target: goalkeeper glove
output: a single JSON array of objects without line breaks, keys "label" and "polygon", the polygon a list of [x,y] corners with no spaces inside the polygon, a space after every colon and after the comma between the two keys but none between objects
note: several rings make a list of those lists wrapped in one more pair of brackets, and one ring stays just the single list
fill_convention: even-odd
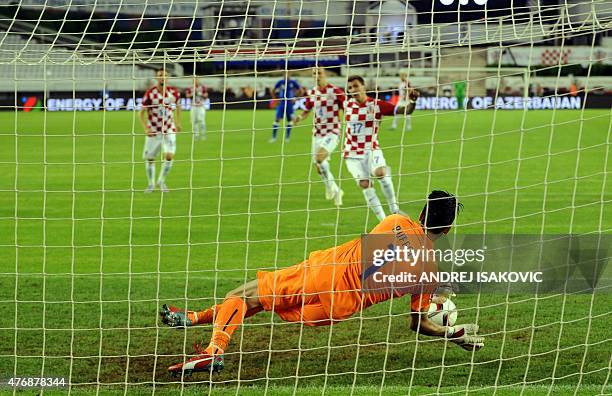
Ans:
[{"label": "goalkeeper glove", "polygon": [[479,326],[475,324],[464,324],[462,325],[451,326],[447,327],[446,337],[452,342],[467,350],[478,350],[484,347],[484,337],[475,334],[478,332]]}]

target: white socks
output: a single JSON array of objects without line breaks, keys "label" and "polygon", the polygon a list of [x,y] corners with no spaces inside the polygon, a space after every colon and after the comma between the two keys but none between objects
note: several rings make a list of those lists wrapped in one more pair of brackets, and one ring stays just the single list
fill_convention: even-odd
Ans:
[{"label": "white socks", "polygon": [[147,161],[146,162],[146,173],[148,181],[148,186],[153,186],[155,183],[155,175],[156,169],[155,162]]},{"label": "white socks", "polygon": [[[406,115],[405,118],[405,130],[411,130],[411,117],[410,115]],[[398,124],[398,117],[402,115],[403,114],[399,114],[395,113],[393,118],[392,129],[396,129]]]},{"label": "white socks", "polygon": [[[393,184],[390,176],[386,175],[378,180],[388,203],[391,213],[395,214],[399,212],[399,207],[397,201]],[[386,216],[381,203],[376,193],[376,190],[372,187],[362,190],[363,194],[368,206],[375,214],[379,221],[382,221]]]},{"label": "white socks", "polygon": [[382,221],[386,216],[382,207],[382,205],[378,197],[374,188],[370,187],[362,190],[363,194],[368,206],[375,214],[378,220]]},{"label": "white socks", "polygon": [[385,197],[389,206],[391,213],[399,213],[399,208],[396,197],[393,184],[390,176],[387,175],[379,179],[379,182],[383,191]]},{"label": "white socks", "polygon": [[165,160],[162,166],[161,173],[158,180],[158,184],[162,184],[165,183],[165,180],[172,167],[173,161],[174,160]]},{"label": "white socks", "polygon": [[335,184],[335,179],[329,168],[330,168],[329,163],[327,159],[319,164],[319,168],[321,173],[321,177],[324,182],[325,186],[328,191],[336,191],[339,189],[336,183]]}]

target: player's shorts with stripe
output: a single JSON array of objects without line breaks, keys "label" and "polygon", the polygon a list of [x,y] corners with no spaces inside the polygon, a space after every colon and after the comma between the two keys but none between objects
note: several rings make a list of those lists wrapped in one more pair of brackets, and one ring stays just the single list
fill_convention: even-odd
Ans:
[{"label": "player's shorts with stripe", "polygon": [[376,149],[371,151],[367,151],[364,156],[359,158],[348,157],[344,160],[349,171],[357,182],[361,180],[368,180],[373,176],[376,169],[381,167],[385,168],[387,165],[381,149]]},{"label": "player's shorts with stripe", "polygon": [[176,150],[176,134],[172,133],[164,134],[159,133],[154,136],[147,136],[145,142],[143,153],[143,159],[147,160],[151,160],[156,159],[161,151],[168,154],[174,154]]},{"label": "player's shorts with stripe", "polygon": [[318,326],[331,324],[330,317],[320,300],[314,284],[316,277],[308,275],[311,269],[307,261],[285,268],[270,272],[260,270],[257,275],[258,281],[258,292],[259,300],[265,311],[273,311],[284,320],[290,322],[299,322],[309,326]]},{"label": "player's shorts with stripe", "polygon": [[294,112],[294,105],[293,101],[289,99],[285,100],[286,99],[280,99],[278,104],[276,108],[276,119],[286,118],[287,121],[292,121],[292,117]]},{"label": "player's shorts with stripe", "polygon": [[316,158],[317,154],[321,148],[325,150],[330,155],[336,148],[339,142],[339,136],[333,133],[329,133],[324,136],[313,136],[312,143],[312,149],[313,161],[316,162]]}]

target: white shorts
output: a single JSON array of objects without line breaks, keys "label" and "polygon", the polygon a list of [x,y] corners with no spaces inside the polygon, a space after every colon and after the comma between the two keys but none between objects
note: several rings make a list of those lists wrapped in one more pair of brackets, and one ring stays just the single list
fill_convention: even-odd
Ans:
[{"label": "white shorts", "polygon": [[373,176],[376,169],[387,166],[385,159],[381,150],[377,149],[366,153],[364,157],[360,158],[353,158],[349,157],[345,159],[345,162],[349,171],[357,182],[361,180],[369,180],[371,176]]},{"label": "white shorts", "polygon": [[147,136],[145,142],[143,153],[143,159],[147,160],[151,160],[156,159],[160,152],[160,150],[164,153],[174,154],[176,150],[176,133],[160,134],[159,133],[155,136]]},{"label": "white shorts", "polygon": [[[397,105],[397,107],[406,107],[410,104],[408,100],[400,100]],[[407,114],[406,117],[410,117],[410,114]],[[402,113],[398,113],[399,115],[403,115],[403,111]]]},{"label": "white shorts", "polygon": [[193,106],[190,111],[190,118],[192,125],[193,125],[197,123],[205,123],[205,119],[206,111],[204,107],[205,106]]},{"label": "white shorts", "polygon": [[317,136],[313,137],[312,142],[312,149],[313,161],[316,162],[316,158],[318,151],[322,148],[327,151],[328,154],[330,154],[334,151],[337,146],[339,142],[339,136],[333,133],[329,133],[324,136]]}]

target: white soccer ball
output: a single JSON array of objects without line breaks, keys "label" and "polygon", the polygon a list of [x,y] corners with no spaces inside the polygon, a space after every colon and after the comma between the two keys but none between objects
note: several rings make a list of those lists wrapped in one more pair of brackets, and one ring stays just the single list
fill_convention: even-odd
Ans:
[{"label": "white soccer ball", "polygon": [[458,313],[457,312],[456,306],[449,298],[442,304],[431,303],[429,307],[428,314],[428,318],[433,322],[441,326],[453,326],[456,322]]}]

